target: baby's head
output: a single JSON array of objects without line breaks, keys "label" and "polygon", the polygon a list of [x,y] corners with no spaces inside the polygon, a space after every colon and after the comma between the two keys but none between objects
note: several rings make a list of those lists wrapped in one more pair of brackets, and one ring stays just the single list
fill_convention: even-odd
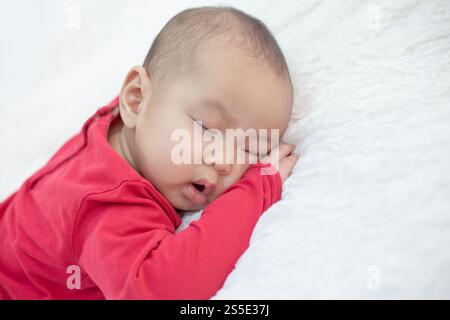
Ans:
[{"label": "baby's head", "polygon": [[[218,152],[204,152],[210,142],[202,141],[200,163],[194,162],[194,140],[192,144],[192,163],[177,164],[173,160],[173,150],[179,142],[173,140],[173,133],[182,129],[194,139],[194,123],[202,124],[207,129],[217,129],[224,133],[226,129],[278,129],[280,138],[288,125],[293,101],[293,91],[289,72],[283,55],[274,38],[262,22],[238,10],[228,7],[203,7],[183,11],[169,21],[155,39],[143,65],[132,68],[125,79],[120,95],[120,113],[123,124],[120,134],[120,152],[133,167],[162,193],[177,210],[199,210],[218,197],[229,187],[240,179],[250,165],[250,161],[226,163]],[[267,136],[267,152],[279,145],[279,139],[273,141]],[[248,149],[248,139],[242,144],[234,142],[236,149]]]}]

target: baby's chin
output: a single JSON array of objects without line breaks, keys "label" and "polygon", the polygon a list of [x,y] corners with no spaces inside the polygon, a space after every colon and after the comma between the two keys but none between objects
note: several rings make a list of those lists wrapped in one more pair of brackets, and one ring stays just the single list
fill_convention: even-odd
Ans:
[{"label": "baby's chin", "polygon": [[193,205],[188,203],[184,204],[178,204],[176,205],[172,203],[172,205],[176,211],[180,213],[189,212],[193,212],[202,210],[206,208],[206,205],[200,206],[202,205]]},{"label": "baby's chin", "polygon": [[209,203],[202,204],[198,204],[194,203],[190,200],[185,197],[182,192],[179,192],[179,194],[176,194],[166,195],[166,198],[170,203],[175,210],[180,213],[189,212],[193,212],[205,209],[208,204]]}]

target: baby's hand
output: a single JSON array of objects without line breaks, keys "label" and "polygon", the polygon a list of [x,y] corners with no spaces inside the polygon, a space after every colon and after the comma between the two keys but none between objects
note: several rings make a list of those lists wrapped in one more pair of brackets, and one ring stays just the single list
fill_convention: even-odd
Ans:
[{"label": "baby's hand", "polygon": [[279,150],[278,158],[276,160],[277,153],[272,151],[260,161],[263,163],[270,163],[274,166],[277,160],[278,160],[279,166],[278,171],[281,177],[283,184],[289,176],[291,172],[299,157],[299,156],[293,153],[295,146],[289,144],[282,143],[278,146]]}]

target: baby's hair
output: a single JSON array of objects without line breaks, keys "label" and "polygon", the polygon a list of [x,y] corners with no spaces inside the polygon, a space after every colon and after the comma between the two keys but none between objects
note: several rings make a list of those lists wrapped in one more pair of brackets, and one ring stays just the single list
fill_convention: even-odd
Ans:
[{"label": "baby's hair", "polygon": [[167,80],[175,78],[180,75],[194,73],[198,68],[200,63],[196,58],[197,51],[201,45],[206,45],[208,40],[222,36],[222,44],[233,45],[254,57],[259,58],[269,66],[277,76],[287,75],[290,81],[288,68],[285,58],[276,40],[263,22],[235,8],[227,6],[207,7],[193,8],[182,11],[169,20],[154,40],[143,64],[150,78],[157,83],[163,83]]}]

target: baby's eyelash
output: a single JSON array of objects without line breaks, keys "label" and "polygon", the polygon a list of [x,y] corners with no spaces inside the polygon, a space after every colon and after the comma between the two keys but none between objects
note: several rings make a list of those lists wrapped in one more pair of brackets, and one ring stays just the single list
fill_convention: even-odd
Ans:
[{"label": "baby's eyelash", "polygon": [[[202,121],[191,117],[193,121],[200,125],[203,129],[208,131],[210,129],[204,126]],[[262,156],[260,155],[251,153],[249,150],[245,150],[244,148],[244,152],[247,152],[245,153],[251,154],[255,156],[259,159]]]},{"label": "baby's eyelash", "polygon": [[250,153],[250,150],[243,149],[245,150],[243,151],[249,154],[251,154],[259,158],[260,156],[260,155],[252,153],[251,151]]},{"label": "baby's eyelash", "polygon": [[200,120],[199,120],[192,118],[194,121],[195,122],[200,125],[201,125],[202,128],[206,130],[208,130],[210,129],[204,126],[202,121]]}]

